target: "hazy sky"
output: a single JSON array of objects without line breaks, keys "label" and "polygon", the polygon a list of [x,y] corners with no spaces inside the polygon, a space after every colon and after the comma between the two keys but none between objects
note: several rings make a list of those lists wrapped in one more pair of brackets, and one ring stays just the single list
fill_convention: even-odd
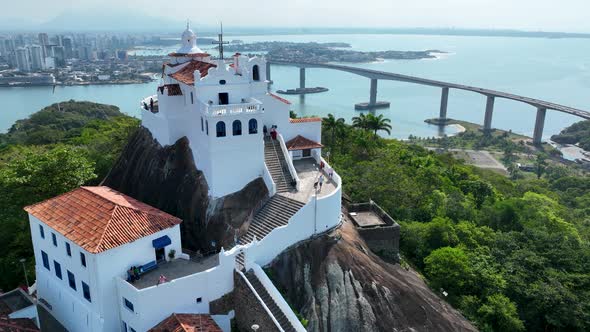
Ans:
[{"label": "hazy sky", "polygon": [[196,25],[210,25],[222,20],[228,25],[239,26],[310,27],[444,27],[500,29],[509,28],[530,30],[590,32],[590,0],[361,0],[357,1],[339,0],[262,0],[255,1],[233,0],[178,0],[174,1],[156,0],[1,0],[0,20],[15,22],[22,20],[40,22],[47,21],[66,11],[91,10],[102,16],[114,11],[129,13],[138,12],[174,19],[183,20],[188,17]]}]

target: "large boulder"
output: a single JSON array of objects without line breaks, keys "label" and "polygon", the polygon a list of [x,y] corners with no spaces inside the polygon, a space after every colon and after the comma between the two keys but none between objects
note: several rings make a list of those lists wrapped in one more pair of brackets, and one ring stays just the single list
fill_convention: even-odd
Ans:
[{"label": "large boulder", "polygon": [[431,291],[418,274],[410,269],[406,270],[398,264],[393,265],[385,262],[371,252],[350,222],[344,222],[341,228],[330,233],[299,245],[281,253],[271,264],[270,271],[273,281],[286,297],[288,302],[309,321],[308,331],[476,331],[475,327],[470,323],[457,311]]},{"label": "large boulder", "polygon": [[141,127],[130,139],[119,159],[102,183],[103,184],[178,217],[182,219],[181,232],[184,247],[189,249],[206,253],[214,249],[219,250],[222,246],[227,249],[233,246],[236,232],[249,220],[256,206],[268,197],[268,191],[262,178],[255,179],[238,192],[213,200],[208,197],[208,186],[203,173],[196,168],[188,140],[185,136],[172,145],[163,147],[155,140],[147,128]]}]

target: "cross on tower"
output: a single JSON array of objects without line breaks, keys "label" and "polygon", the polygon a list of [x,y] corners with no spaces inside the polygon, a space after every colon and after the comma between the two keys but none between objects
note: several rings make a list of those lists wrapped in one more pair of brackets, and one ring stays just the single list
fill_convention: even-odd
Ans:
[{"label": "cross on tower", "polygon": [[230,43],[226,41],[223,41],[223,26],[221,22],[221,32],[222,33],[218,34],[218,41],[213,41],[212,44],[217,44],[219,49],[219,56],[222,61],[224,59],[223,46],[223,45],[228,44]]}]

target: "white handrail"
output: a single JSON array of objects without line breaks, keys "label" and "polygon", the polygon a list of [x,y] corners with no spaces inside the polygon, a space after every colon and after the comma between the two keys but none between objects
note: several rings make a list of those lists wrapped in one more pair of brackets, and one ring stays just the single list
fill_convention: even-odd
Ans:
[{"label": "white handrail", "polygon": [[236,270],[237,273],[241,276],[252,292],[256,297],[276,326],[280,332],[284,332],[284,331],[270,310],[251,284],[244,274],[240,271]]},{"label": "white handrail", "polygon": [[259,265],[254,263],[252,266],[253,271],[265,289],[266,289],[270,296],[292,325],[295,330],[299,332],[304,332],[306,331],[304,327],[291,308],[280,293],[276,288],[270,279]]},{"label": "white handrail", "polygon": [[299,192],[300,188],[300,180],[294,167],[291,155],[290,154],[286,147],[286,145],[283,137],[280,133],[276,133],[278,134],[277,136],[286,161],[288,166],[289,172],[290,172],[293,179],[296,183],[296,188]]}]

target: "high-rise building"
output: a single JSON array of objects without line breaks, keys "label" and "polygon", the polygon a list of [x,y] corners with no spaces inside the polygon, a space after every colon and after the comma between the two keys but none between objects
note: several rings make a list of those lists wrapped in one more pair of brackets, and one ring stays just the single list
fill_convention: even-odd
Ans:
[{"label": "high-rise building", "polygon": [[65,53],[66,59],[72,58],[74,56],[73,39],[70,37],[65,37],[62,39],[64,50],[65,48]]},{"label": "high-rise building", "polygon": [[43,70],[44,68],[44,58],[42,47],[38,45],[32,45],[31,47],[30,45],[31,65],[31,69],[34,70]]},{"label": "high-rise building", "polygon": [[31,70],[31,63],[30,59],[29,52],[26,48],[21,47],[16,50],[16,65],[19,70],[25,72],[30,72]]},{"label": "high-rise building", "polygon": [[48,45],[49,43],[49,39],[47,34],[45,33],[39,33],[38,38],[39,40],[39,44],[42,46]]},{"label": "high-rise building", "polygon": [[63,46],[52,46],[51,51],[52,49],[52,55],[55,59],[55,66],[58,67],[63,67],[65,64],[65,58],[66,60],[65,54],[65,50]]},{"label": "high-rise building", "polygon": [[47,47],[49,44],[49,38],[47,34],[48,33],[39,33],[38,35],[39,43],[41,46],[44,58],[48,56],[48,51]]}]

